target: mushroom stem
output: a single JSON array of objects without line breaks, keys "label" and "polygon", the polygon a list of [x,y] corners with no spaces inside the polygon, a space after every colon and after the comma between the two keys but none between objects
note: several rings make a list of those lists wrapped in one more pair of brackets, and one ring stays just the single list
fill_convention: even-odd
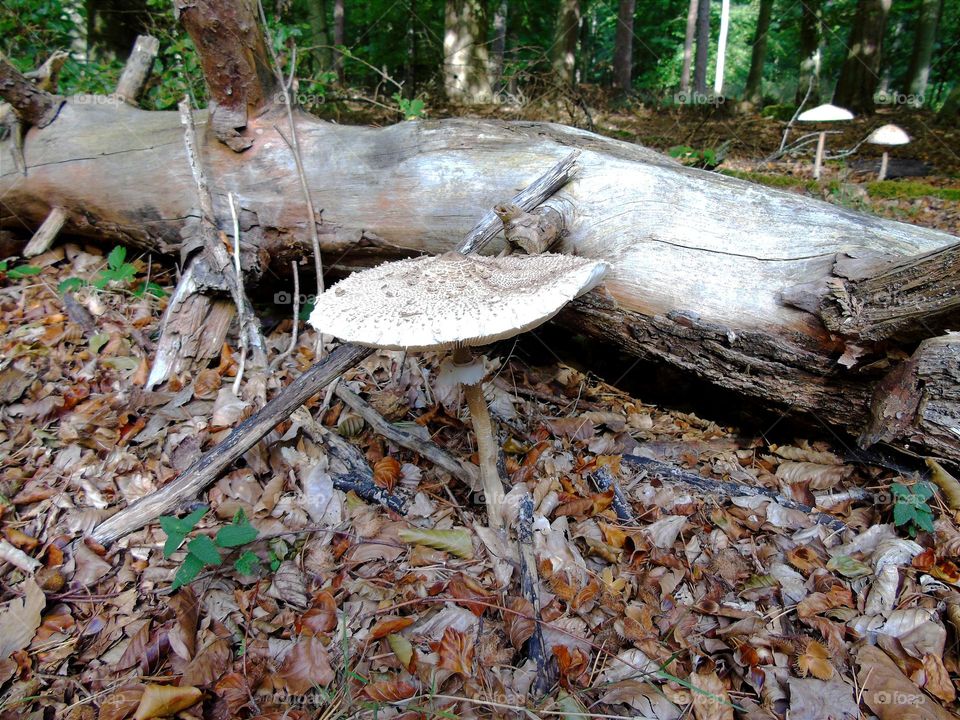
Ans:
[{"label": "mushroom stem", "polygon": [[825,145],[826,132],[824,130],[819,134],[815,159],[814,175],[814,179],[820,180],[821,170]]},{"label": "mushroom stem", "polygon": [[[492,422],[487,403],[482,391],[482,382],[474,384],[464,384],[463,389],[468,406],[474,431],[476,436],[480,474],[488,516],[489,527],[494,530],[501,530],[502,524],[501,505],[504,497],[503,486],[497,467],[498,453]],[[470,351],[464,346],[459,346],[454,351],[453,360],[460,365],[471,361]]]},{"label": "mushroom stem", "polygon": [[880,168],[878,175],[878,181],[883,181],[886,177],[888,166],[888,151],[883,151],[882,158]]},{"label": "mushroom stem", "polygon": [[480,384],[472,385],[464,385],[464,391],[468,404],[477,441],[480,473],[487,509],[489,526],[496,531],[502,528],[501,506],[504,495],[503,488],[497,468],[497,445],[494,439],[492,423],[487,404]]}]

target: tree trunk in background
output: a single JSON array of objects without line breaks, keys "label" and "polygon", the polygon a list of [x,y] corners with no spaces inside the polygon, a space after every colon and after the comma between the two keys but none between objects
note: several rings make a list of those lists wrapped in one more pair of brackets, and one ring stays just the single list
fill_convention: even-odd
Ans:
[{"label": "tree trunk in background", "polygon": [[801,3],[800,38],[800,60],[799,78],[795,102],[799,105],[807,97],[808,106],[815,106],[820,104],[820,86],[822,19],[822,0],[806,0]]},{"label": "tree trunk in background", "polygon": [[417,9],[416,0],[408,0],[408,23],[406,37],[407,44],[404,65],[404,74],[403,95],[407,98],[414,98],[416,94],[417,79],[416,74],[417,54]]},{"label": "tree trunk in background", "polygon": [[[333,30],[335,46],[345,46],[345,23],[346,19],[345,6],[345,0],[334,0],[334,25]],[[339,82],[341,85],[345,84],[345,71],[343,59],[341,53],[335,50],[333,56],[335,67]]]},{"label": "tree trunk in background", "polygon": [[710,36],[710,0],[698,0],[695,65],[694,70],[694,91],[704,97],[707,91],[707,80],[706,82]]},{"label": "tree trunk in background", "polygon": [[486,42],[487,19],[484,4],[481,0],[447,0],[445,7],[444,58],[444,86],[448,99],[454,102],[471,103],[489,102],[492,98],[489,59]]},{"label": "tree trunk in background", "polygon": [[580,0],[560,0],[560,4],[554,36],[554,42],[551,52],[552,67],[557,81],[563,86],[572,87],[575,83],[577,48],[581,17],[581,11]]},{"label": "tree trunk in background", "polygon": [[958,123],[960,120],[960,81],[959,79],[947,97],[937,116],[939,121],[944,122]]},{"label": "tree trunk in background", "polygon": [[722,94],[724,77],[726,48],[729,30],[730,12],[730,0],[722,0],[720,26],[718,38],[718,44],[716,65],[715,72],[714,93],[718,96]]},{"label": "tree trunk in background", "polygon": [[503,79],[506,42],[507,21],[509,9],[507,0],[500,0],[494,13],[493,20],[493,39],[491,47],[491,72],[495,93],[500,93],[503,89]]},{"label": "tree trunk in background", "polygon": [[750,68],[744,92],[744,103],[751,108],[760,106],[763,100],[762,93],[762,79],[767,48],[768,33],[770,24],[774,0],[760,0],[760,4],[756,28],[753,39],[753,43]]},{"label": "tree trunk in background", "polygon": [[882,42],[892,0],[859,0],[853,26],[847,43],[848,53],[842,68],[833,98],[834,104],[859,114],[872,114],[874,110],[874,95],[879,79],[879,72],[882,53]]},{"label": "tree trunk in background", "polygon": [[931,60],[937,33],[937,29],[942,8],[942,0],[921,0],[921,5],[915,31],[911,57],[904,84],[905,93],[915,96],[913,104],[918,107],[923,105],[930,71]]},{"label": "tree trunk in background", "polygon": [[327,19],[327,9],[326,0],[308,0],[309,8],[309,21],[311,30],[312,42],[315,48],[313,53],[320,68],[325,71],[332,68],[332,57]]},{"label": "tree trunk in background", "polygon": [[147,33],[149,15],[146,0],[86,0],[87,24],[87,53],[89,60],[108,61],[119,58],[124,59],[129,55],[138,35]]},{"label": "tree trunk in background", "polygon": [[683,51],[683,60],[680,84],[680,92],[684,94],[689,93],[690,88],[691,70],[693,54],[693,44],[696,31],[696,25],[697,21],[699,0],[690,0],[689,3],[685,37]]},{"label": "tree trunk in background", "polygon": [[616,31],[613,64],[615,86],[627,94],[632,88],[633,36],[635,6],[636,0],[620,0]]}]

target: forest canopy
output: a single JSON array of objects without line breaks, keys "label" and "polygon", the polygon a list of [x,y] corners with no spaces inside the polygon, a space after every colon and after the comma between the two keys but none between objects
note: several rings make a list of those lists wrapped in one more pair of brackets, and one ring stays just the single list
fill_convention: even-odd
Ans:
[{"label": "forest canopy", "polygon": [[[806,95],[808,71],[802,67],[812,46],[818,53],[820,98],[829,101],[863,23],[879,24],[880,49],[872,96],[876,105],[908,104],[938,110],[948,99],[960,76],[960,4],[941,0],[808,0],[796,4],[778,0],[730,0],[721,89],[714,89],[723,2],[675,0],[445,0],[289,0],[264,5],[275,48],[286,61],[294,43],[298,49],[297,71],[305,107],[316,111],[336,86],[424,101],[428,110],[452,95],[444,83],[445,67],[463,52],[470,63],[480,63],[490,79],[490,92],[469,92],[450,99],[469,101],[535,94],[546,84],[562,82],[568,73],[574,84],[610,87],[627,77],[630,97],[652,105],[670,105],[690,100],[686,92],[697,80],[684,77],[685,35],[698,6],[710,12],[704,75],[711,103],[738,101],[753,95],[754,105],[794,105]],[[23,71],[35,68],[55,50],[70,51],[59,82],[64,94],[106,92],[114,86],[137,33],[147,32],[161,39],[161,50],[153,80],[142,101],[146,108],[173,109],[186,91],[198,103],[204,102],[204,84],[189,37],[177,22],[168,0],[91,0],[87,2],[13,0],[0,7],[0,49]],[[761,88],[749,88],[752,63]],[[760,37],[766,41],[758,59],[755,48]]]}]

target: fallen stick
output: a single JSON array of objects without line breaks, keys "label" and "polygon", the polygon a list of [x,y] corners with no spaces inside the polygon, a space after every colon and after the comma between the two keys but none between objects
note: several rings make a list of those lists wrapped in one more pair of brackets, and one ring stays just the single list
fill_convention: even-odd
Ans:
[{"label": "fallen stick", "polygon": [[[94,528],[90,536],[99,543],[106,545],[174,510],[182,503],[189,501],[216,479],[237,459],[258,442],[279,423],[285,420],[300,406],[319,392],[343,372],[372,354],[373,349],[352,344],[343,344],[321,362],[313,366],[279,393],[259,411],[240,424],[219,444],[203,455],[175,479],[157,491],[140,499]],[[510,201],[526,210],[531,210],[549,197],[572,177],[579,152],[575,150]],[[458,248],[459,252],[479,250],[494,237],[502,225],[497,215],[489,210]]]},{"label": "fallen stick", "polygon": [[531,689],[535,696],[541,696],[547,693],[553,685],[555,675],[552,661],[552,655],[548,655],[541,628],[541,606],[539,594],[539,574],[533,544],[533,501],[531,493],[526,493],[520,500],[517,530],[519,549],[519,568],[521,595],[531,603],[536,624],[534,632],[526,644],[527,657],[535,662],[537,671]]},{"label": "fallen stick", "polygon": [[[639,456],[623,455],[621,462],[640,468],[659,478],[681,482],[705,491],[735,497],[760,496],[768,498],[786,508],[800,511],[811,516],[813,521],[837,531],[843,531],[849,529],[847,525],[838,519],[815,508],[786,497],[775,491],[732,482],[709,479],[662,462]],[[869,496],[864,492],[862,498]]]},{"label": "fallen stick", "polygon": [[614,495],[612,505],[621,523],[632,525],[636,522],[629,504],[623,492],[607,467],[602,467],[590,475],[590,479],[600,492],[605,492],[612,487]]},{"label": "fallen stick", "polygon": [[431,441],[426,441],[389,422],[364,400],[340,382],[335,389],[335,395],[359,415],[379,434],[400,446],[411,450],[452,474],[472,489],[477,479],[477,473],[465,464],[461,462]]}]

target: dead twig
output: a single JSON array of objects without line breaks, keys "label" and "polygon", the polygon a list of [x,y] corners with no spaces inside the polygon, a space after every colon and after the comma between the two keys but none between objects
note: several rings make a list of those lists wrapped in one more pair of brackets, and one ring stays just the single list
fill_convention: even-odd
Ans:
[{"label": "dead twig", "polygon": [[300,292],[298,268],[296,261],[291,261],[294,285],[292,327],[290,344],[287,349],[273,360],[269,367],[271,373],[275,371],[286,358],[290,356],[296,347],[298,339],[299,325],[299,304]]},{"label": "dead twig", "polygon": [[379,434],[400,446],[411,450],[445,470],[462,481],[469,487],[473,488],[477,480],[477,473],[432,442],[423,440],[409,432],[389,422],[358,395],[354,393],[341,382],[336,387],[335,394],[348,406],[364,419]]},{"label": "dead twig", "polygon": [[718,481],[685,471],[672,465],[640,456],[624,455],[621,462],[644,470],[661,479],[682,482],[705,491],[735,497],[760,496],[768,498],[785,508],[797,510],[811,516],[812,521],[838,531],[849,530],[848,526],[838,519],[815,508],[786,497],[775,491],[727,481]]}]

